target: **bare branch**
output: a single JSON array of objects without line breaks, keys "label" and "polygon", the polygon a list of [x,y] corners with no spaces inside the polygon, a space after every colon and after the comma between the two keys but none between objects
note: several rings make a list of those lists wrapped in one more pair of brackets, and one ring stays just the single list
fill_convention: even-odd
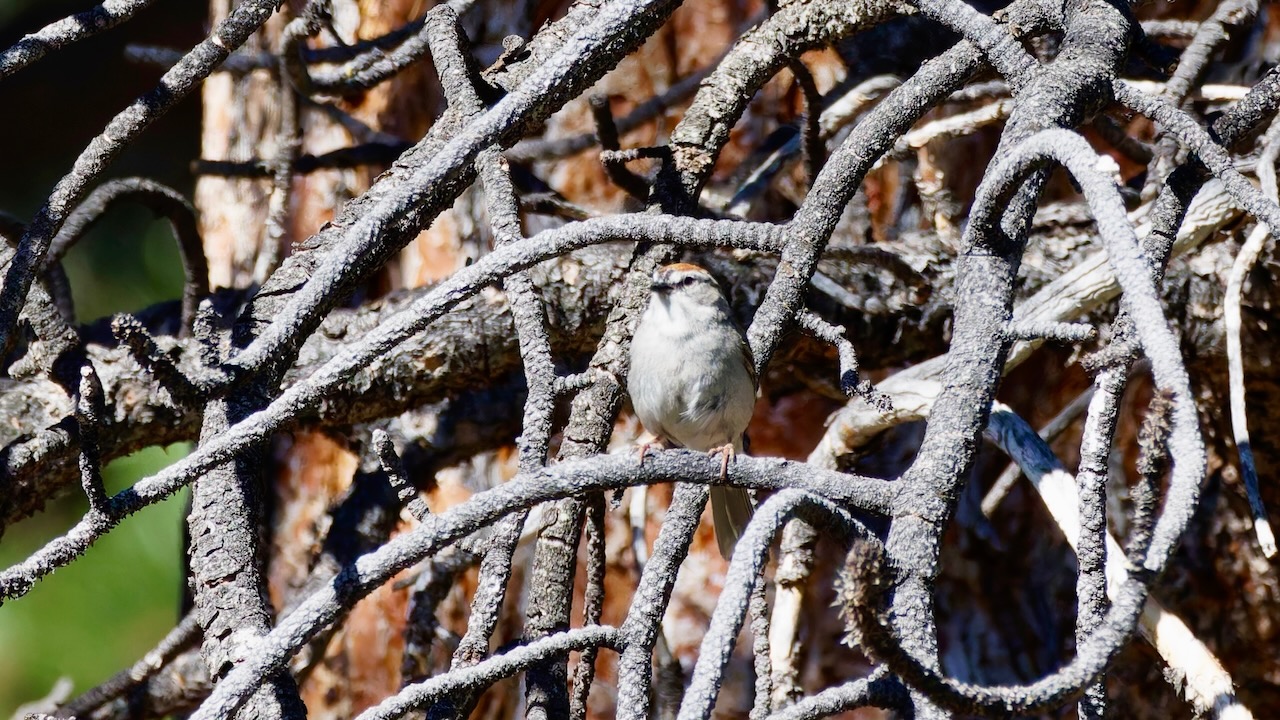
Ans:
[{"label": "bare branch", "polygon": [[40,30],[25,36],[11,47],[0,53],[0,81],[44,57],[49,51],[55,51],[127,21],[137,13],[150,5],[155,0],[107,0],[92,8],[50,24]]},{"label": "bare branch", "polygon": [[108,181],[97,188],[69,214],[55,237],[51,241],[44,262],[45,272],[61,261],[69,250],[117,203],[131,201],[139,203],[156,215],[168,219],[178,246],[185,279],[182,298],[182,333],[189,333],[199,303],[209,295],[208,266],[198,228],[195,209],[187,199],[176,191],[162,184],[143,178],[126,178]]},{"label": "bare branch", "polygon": [[584,651],[590,648],[608,647],[617,650],[625,646],[625,637],[615,628],[597,625],[567,631],[542,638],[484,661],[406,688],[398,694],[358,716],[358,720],[394,720],[414,709],[423,707],[442,696],[463,691],[474,694],[500,679],[513,675],[548,657],[574,650]]},{"label": "bare branch", "polygon": [[[1241,322],[1241,306],[1244,282],[1261,254],[1265,242],[1270,235],[1267,226],[1260,224],[1248,236],[1233,264],[1228,280],[1223,303],[1223,316],[1226,329],[1226,347],[1229,368],[1231,416],[1233,435],[1240,461],[1241,473],[1253,517],[1255,532],[1264,555],[1269,558],[1277,555],[1277,545],[1258,486],[1258,475],[1249,434],[1246,407]],[[1273,122],[1264,139],[1264,149],[1259,159],[1258,174],[1263,190],[1273,202],[1280,202],[1277,190],[1275,163],[1280,156],[1280,123]]]},{"label": "bare branch", "polygon": [[162,77],[158,87],[141,97],[112,119],[105,129],[81,153],[70,172],[61,179],[28,227],[21,241],[18,252],[8,267],[0,291],[0,348],[8,348],[12,342],[15,322],[38,268],[43,267],[50,244],[88,188],[122,149],[158,118],[189,94],[220,64],[274,13],[278,0],[250,0],[240,4],[198,45]]},{"label": "bare branch", "polygon": [[143,656],[136,664],[112,677],[102,684],[87,691],[59,708],[57,715],[64,718],[87,717],[93,711],[130,691],[154,676],[179,653],[194,643],[198,639],[199,626],[193,614],[188,614],[150,651]]},{"label": "bare branch", "polygon": [[[189,713],[195,720],[299,717],[338,659],[360,661],[342,634],[362,632],[374,599],[398,598],[378,630],[403,631],[403,652],[363,717],[461,720],[500,694],[534,720],[593,716],[710,718],[717,706],[752,704],[751,718],[814,718],[871,704],[920,719],[1058,712],[1071,703],[1083,719],[1125,712],[1134,687],[1112,675],[1136,628],[1154,646],[1196,714],[1249,718],[1222,663],[1148,589],[1170,569],[1182,594],[1202,589],[1185,530],[1246,557],[1211,569],[1227,583],[1266,588],[1257,548],[1239,540],[1243,503],[1214,503],[1212,520],[1195,525],[1208,459],[1230,457],[1214,404],[1218,293],[1226,286],[1232,416],[1246,489],[1264,553],[1271,552],[1244,420],[1240,291],[1280,214],[1274,191],[1275,128],[1254,148],[1248,145],[1280,108],[1280,69],[1258,76],[1257,0],[1226,1],[1204,23],[1146,23],[1163,45],[1145,37],[1137,19],[1167,12],[1098,0],[1060,4],[1021,0],[990,16],[959,0],[798,0],[768,5],[759,18],[729,16],[692,44],[677,0],[574,1],[563,8],[504,7],[454,0],[415,18],[315,0],[264,26],[279,0],[243,0],[191,53],[133,47],[131,57],[172,65],[159,86],[124,111],[87,147],[29,225],[1,212],[0,334],[9,374],[0,396],[0,524],[24,518],[79,479],[90,508],[70,529],[0,575],[0,602],[26,594],[42,577],[79,558],[122,519],[192,483],[189,574],[200,652],[181,628],[136,667],[62,710],[101,720]],[[807,462],[741,456],[730,466],[685,450],[634,458],[625,390],[631,337],[659,263],[699,261],[720,279],[756,360],[761,390],[751,428],[752,451],[800,458],[821,435]],[[102,181],[106,168],[153,120],[205,80],[252,91],[227,108],[230,141],[278,139],[235,161],[197,161],[195,172],[249,179],[265,248],[243,248],[239,289],[210,292],[191,203],[146,178]],[[184,299],[78,327],[59,259],[117,200],[134,198],[171,220],[187,266]],[[982,652],[954,633],[981,566],[943,563],[953,539],[985,559],[1009,532],[1037,532],[1021,512],[998,514],[998,534],[975,511],[984,437],[1014,460],[982,505],[987,514],[1022,472],[1077,555],[1078,576],[1041,566],[1034,626],[980,610]],[[304,544],[267,543],[266,451],[284,432],[323,432],[359,463],[349,490],[307,519]],[[763,501],[727,568],[702,553],[708,485],[755,490]],[[99,466],[140,446],[198,438],[193,453],[109,498]],[[1130,448],[1129,379],[1154,393],[1140,433],[1130,514],[1114,467]],[[1067,356],[1097,380],[1037,435],[995,397],[1031,403],[1041,421],[1078,381]],[[838,543],[856,546],[837,590],[851,650],[831,648],[833,613],[823,613]],[[1086,410],[1076,477],[1045,444]],[[631,487],[628,546],[606,547],[621,529],[607,510]],[[429,54],[448,108],[433,85],[422,98],[403,97]],[[146,3],[109,0],[85,15],[120,22]],[[342,196],[382,169],[365,193],[318,207],[317,194],[338,181]],[[97,30],[68,20],[42,31],[64,45]],[[0,79],[37,57],[22,43],[0,56]],[[601,176],[643,201],[644,212],[608,215],[620,197]],[[1074,623],[1076,656],[1063,667],[1056,641]],[[1253,593],[1243,616],[1265,618],[1273,597]],[[777,535],[782,535],[772,597],[763,585]],[[572,155],[597,144],[605,172]],[[1250,34],[1213,61],[1234,26]],[[1055,534],[1010,547],[1062,547]],[[1124,548],[1107,531],[1110,512],[1127,538]],[[383,293],[432,275],[435,286]],[[1229,277],[1227,257],[1253,227]],[[1259,630],[1229,616],[1229,635]],[[752,647],[734,648],[748,616]],[[1004,652],[1010,668],[980,665]]]},{"label": "bare branch", "polygon": [[91,363],[81,367],[81,378],[75,413],[80,456],[79,461],[82,486],[91,509],[101,512],[105,510],[106,496],[100,471],[100,463],[98,439],[98,429],[102,425],[104,412],[102,385]]},{"label": "bare branch", "polygon": [[[399,571],[506,514],[538,503],[589,492],[659,482],[700,483],[683,486],[705,496],[705,484],[722,482],[720,461],[698,452],[668,451],[649,456],[641,466],[631,456],[602,456],[564,462],[484,492],[396,538],[350,565],[330,584],[316,591],[256,646],[254,652],[228,674],[192,718],[198,720],[230,717],[274,670],[282,667],[289,655],[351,605]],[[882,513],[887,511],[894,491],[891,483],[832,472],[815,471],[803,463],[745,457],[736,458],[723,481],[736,486],[758,489],[799,488],[844,505]],[[691,514],[687,534],[671,541],[672,555],[656,552],[648,567],[661,584],[649,589],[643,578],[636,596],[656,599],[666,596],[676,574],[668,571],[687,554],[688,537],[696,526],[703,503],[692,503],[698,511]],[[622,629],[629,647],[644,639],[625,622]],[[633,603],[641,612],[661,614],[660,604]],[[619,704],[619,709],[635,706]],[[641,621],[641,627],[654,627]]]}]

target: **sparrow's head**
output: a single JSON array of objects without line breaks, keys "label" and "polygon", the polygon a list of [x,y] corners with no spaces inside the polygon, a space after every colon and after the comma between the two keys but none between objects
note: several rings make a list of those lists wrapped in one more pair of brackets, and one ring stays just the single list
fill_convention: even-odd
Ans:
[{"label": "sparrow's head", "polygon": [[700,305],[713,306],[724,302],[724,297],[717,282],[704,268],[688,263],[677,263],[664,266],[655,271],[652,279],[651,290],[657,298],[663,302],[691,303]]}]

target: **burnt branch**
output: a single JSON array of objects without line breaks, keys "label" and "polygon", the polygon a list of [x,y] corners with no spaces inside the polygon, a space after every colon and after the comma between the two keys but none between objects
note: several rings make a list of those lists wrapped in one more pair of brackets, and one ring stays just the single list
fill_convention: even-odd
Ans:
[{"label": "burnt branch", "polygon": [[108,125],[81,153],[70,172],[59,181],[24,233],[16,255],[8,265],[0,292],[0,350],[11,347],[17,317],[36,274],[43,265],[51,243],[89,187],[120,152],[155,120],[197,88],[201,82],[273,14],[277,5],[276,0],[255,0],[238,5],[214,30],[212,34],[193,49],[162,77],[158,87],[141,97],[112,119]]},{"label": "burnt branch", "polygon": [[150,210],[155,216],[167,218],[172,229],[182,262],[185,281],[182,297],[182,334],[188,334],[199,304],[209,293],[208,266],[198,229],[195,209],[185,197],[171,188],[144,178],[126,178],[106,182],[97,188],[72,211],[50,243],[45,259],[45,272],[60,262],[69,250],[116,204],[128,201],[135,202]]},{"label": "burnt branch", "polygon": [[[0,331],[8,375],[0,384],[0,522],[12,524],[78,483],[90,508],[70,529],[0,574],[0,600],[21,597],[49,573],[78,559],[126,517],[191,485],[189,619],[137,666],[58,711],[76,717],[296,718],[332,668],[346,666],[370,598],[394,597],[380,621],[405,641],[390,687],[361,698],[364,718],[465,718],[521,693],[529,718],[707,718],[734,705],[750,718],[814,718],[871,705],[919,718],[1051,713],[1075,702],[1081,718],[1128,712],[1129,692],[1112,674],[1139,634],[1153,645],[1196,713],[1248,717],[1259,659],[1220,661],[1152,591],[1164,574],[1182,603],[1223,565],[1238,573],[1220,587],[1261,587],[1241,615],[1267,619],[1269,582],[1233,532],[1252,516],[1267,554],[1261,462],[1272,442],[1244,434],[1245,369],[1255,392],[1268,391],[1270,359],[1242,352],[1244,329],[1271,322],[1265,238],[1280,232],[1274,186],[1275,132],[1250,145],[1280,108],[1280,71],[1256,71],[1266,41],[1253,0],[1223,2],[1203,24],[1102,0],[1063,4],[1018,0],[992,17],[959,0],[795,0],[748,21],[741,6],[695,44],[673,0],[578,1],[563,8],[456,2],[396,20],[313,0],[268,25],[278,1],[244,0],[190,53],[134,47],[130,57],[170,66],[159,86],[111,120],[27,224],[4,215]],[[639,457],[625,391],[633,334],[660,264],[695,261],[718,278],[746,335],[762,390],[746,449],[730,463],[679,449]],[[252,286],[210,292],[206,275],[219,240],[187,199],[150,179],[102,180],[107,168],[149,125],[218,71],[238,84],[230,138],[271,135],[231,161],[196,161],[192,171],[258,187]],[[139,202],[170,221],[183,255],[183,300],[78,326],[58,261],[116,202]],[[318,431],[359,469],[303,526],[313,545],[269,558],[294,537],[269,538],[276,463],[283,434]],[[1010,532],[1045,534],[1016,548],[1052,549],[1059,530],[1078,561],[1058,569],[1030,556],[1043,583],[1035,620],[989,611],[943,554],[959,538],[967,557],[982,558]],[[0,77],[135,14],[146,2],[106,3],[33,34],[0,56]],[[714,485],[755,490],[759,505],[725,569],[700,523]],[[189,456],[109,497],[102,486],[102,463],[153,443],[197,440]],[[1218,471],[1228,452],[1213,372],[1217,310],[1229,309],[1232,407],[1244,478]],[[1008,668],[962,666],[1000,653],[939,653],[953,617],[976,618],[977,635],[1007,643]],[[853,648],[830,647],[829,581],[852,545],[837,593]],[[985,438],[1014,463],[999,481],[979,454]],[[1026,497],[1042,500],[1052,525],[1018,527]],[[1129,410],[1148,378],[1154,396],[1140,433]],[[1129,513],[1114,463],[1137,456]],[[1080,425],[1078,472],[1070,474],[1057,454]],[[302,570],[277,588],[266,568],[281,561]],[[1247,561],[1220,562],[1219,537],[1243,547]],[[1256,219],[1228,283],[1222,270],[1250,225]],[[625,545],[613,512],[630,491]],[[317,197],[339,176],[343,189],[317,214]],[[386,290],[431,275],[435,284],[386,294]],[[439,83],[415,84],[428,56]],[[402,123],[394,112],[412,104],[425,115]],[[1059,389],[1028,377],[1076,378]],[[1036,494],[1008,492],[1022,474]],[[356,178],[386,168],[362,193]],[[753,642],[736,647],[749,620]]]},{"label": "burnt branch", "polygon": [[50,24],[38,31],[27,35],[0,54],[0,80],[13,74],[46,56],[49,52],[58,50],[129,20],[138,12],[149,6],[155,0],[108,0],[88,10],[78,13]]}]

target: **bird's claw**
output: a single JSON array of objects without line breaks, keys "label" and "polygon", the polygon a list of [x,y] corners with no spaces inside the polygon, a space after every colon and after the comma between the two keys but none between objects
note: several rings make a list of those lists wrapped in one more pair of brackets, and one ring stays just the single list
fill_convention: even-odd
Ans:
[{"label": "bird's claw", "polygon": [[721,481],[727,479],[727,470],[729,463],[736,457],[736,451],[732,442],[721,446],[712,448],[706,452],[710,457],[718,454],[722,456],[721,471]]},{"label": "bird's claw", "polygon": [[660,441],[654,440],[656,441],[645,442],[640,445],[637,450],[637,454],[640,466],[643,467],[644,461],[647,454],[651,449],[665,449],[664,444]]}]

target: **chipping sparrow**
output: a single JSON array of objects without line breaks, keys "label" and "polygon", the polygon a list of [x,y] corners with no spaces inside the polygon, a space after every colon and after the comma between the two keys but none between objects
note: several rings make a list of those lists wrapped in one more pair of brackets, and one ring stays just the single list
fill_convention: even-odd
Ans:
[{"label": "chipping sparrow", "polygon": [[[757,383],[750,347],[730,313],[729,306],[715,279],[703,268],[685,262],[663,266],[653,274],[650,302],[640,321],[632,341],[628,389],[635,411],[645,428],[663,441],[697,451],[724,454],[722,472],[726,472],[730,457],[743,450],[743,434],[753,414]],[[729,558],[754,509],[747,490],[719,485],[710,487],[710,496],[717,540],[722,556]]]}]

